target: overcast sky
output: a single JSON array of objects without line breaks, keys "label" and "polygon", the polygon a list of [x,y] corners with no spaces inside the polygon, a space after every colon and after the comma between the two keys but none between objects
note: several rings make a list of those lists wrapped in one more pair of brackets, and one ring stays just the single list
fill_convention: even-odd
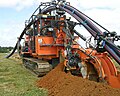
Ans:
[{"label": "overcast sky", "polygon": [[[14,46],[17,40],[17,36],[18,38],[24,28],[24,21],[30,17],[34,11],[38,6],[41,3],[39,2],[51,1],[49,0],[0,0],[0,46]],[[68,1],[72,4],[71,5],[75,7],[99,23],[110,31],[116,31],[120,36],[120,1],[118,0],[66,0]],[[81,33],[86,36],[88,36],[87,35],[83,33],[85,32]],[[119,44],[118,42],[117,44]]]}]

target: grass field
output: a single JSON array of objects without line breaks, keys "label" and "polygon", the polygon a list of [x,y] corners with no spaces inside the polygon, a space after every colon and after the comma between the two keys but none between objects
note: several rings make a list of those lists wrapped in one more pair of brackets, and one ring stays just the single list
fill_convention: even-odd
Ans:
[{"label": "grass field", "polygon": [[[21,60],[13,58],[7,59],[5,58],[6,54],[0,53],[0,96],[49,96],[47,95],[48,93],[46,89],[42,89],[41,87],[41,89],[36,86],[36,81],[40,79],[41,78],[36,77],[35,75],[31,74],[31,72],[25,69],[22,65],[22,64]],[[116,62],[114,61],[115,64],[118,69],[120,70],[120,68]]]},{"label": "grass field", "polygon": [[47,96],[47,90],[38,88],[37,86],[36,88],[36,81],[41,78],[39,78],[35,76],[30,72],[24,68],[23,67],[21,61],[19,60],[16,61],[15,59],[8,59],[4,58],[5,56],[5,54],[0,53],[0,96]]}]

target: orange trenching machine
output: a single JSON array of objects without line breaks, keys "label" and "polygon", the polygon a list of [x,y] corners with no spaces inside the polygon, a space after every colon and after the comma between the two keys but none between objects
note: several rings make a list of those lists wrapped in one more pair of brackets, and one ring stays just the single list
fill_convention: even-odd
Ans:
[{"label": "orange trenching machine", "polygon": [[[22,57],[23,61],[25,67],[28,68],[38,75],[42,76],[46,74],[61,62],[63,62],[64,66],[64,69],[63,69],[66,73],[69,72],[74,75],[80,76],[87,79],[93,80],[99,82],[105,82],[109,84],[111,86],[116,88],[120,88],[120,75],[115,66],[113,62],[113,58],[119,65],[120,63],[120,48],[117,47],[114,43],[114,41],[116,41],[120,40],[120,36],[117,35],[116,32],[110,32],[92,19],[80,11],[70,5],[70,3],[65,1],[66,0],[52,0],[51,2],[41,3],[40,5],[32,15],[29,20],[28,19],[25,23],[25,27],[18,40],[14,49],[12,53],[7,56],[7,58],[11,56],[15,51],[17,49],[18,49],[21,57]],[[80,25],[84,27],[91,34],[95,41],[96,41],[95,46],[91,45],[90,40],[86,40],[84,36],[79,33],[83,33],[82,32],[78,32],[79,29],[75,29],[75,25]],[[81,47],[80,41],[79,44],[76,40],[80,38],[83,39],[90,46],[86,48]],[[24,46],[20,46],[20,42],[23,37],[25,33]],[[76,22],[72,21],[70,17],[68,18],[66,13],[70,14],[70,15],[76,19]],[[103,32],[96,26],[98,26],[105,30],[105,32]]]}]

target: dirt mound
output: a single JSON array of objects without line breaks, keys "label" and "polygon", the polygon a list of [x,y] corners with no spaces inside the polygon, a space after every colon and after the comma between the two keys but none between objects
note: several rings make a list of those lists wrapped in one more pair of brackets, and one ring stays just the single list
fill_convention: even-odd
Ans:
[{"label": "dirt mound", "polygon": [[104,84],[97,83],[92,81],[87,80],[80,77],[73,76],[70,74],[69,73],[67,74],[62,71],[63,67],[63,64],[59,64],[59,65],[45,76],[42,78],[37,82],[37,86],[41,87],[46,88],[49,90],[49,96],[120,96],[120,89],[116,89],[112,88],[111,87]]}]

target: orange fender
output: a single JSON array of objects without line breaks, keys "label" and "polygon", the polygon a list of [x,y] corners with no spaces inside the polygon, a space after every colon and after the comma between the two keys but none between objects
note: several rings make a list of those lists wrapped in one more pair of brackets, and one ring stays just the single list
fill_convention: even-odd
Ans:
[{"label": "orange fender", "polygon": [[106,82],[107,81],[109,85],[115,88],[120,88],[120,75],[117,74],[117,70],[114,64],[110,58],[108,57],[106,53],[100,53],[102,54],[98,54],[97,57],[101,63],[102,66],[105,74],[106,75],[105,78]]}]

